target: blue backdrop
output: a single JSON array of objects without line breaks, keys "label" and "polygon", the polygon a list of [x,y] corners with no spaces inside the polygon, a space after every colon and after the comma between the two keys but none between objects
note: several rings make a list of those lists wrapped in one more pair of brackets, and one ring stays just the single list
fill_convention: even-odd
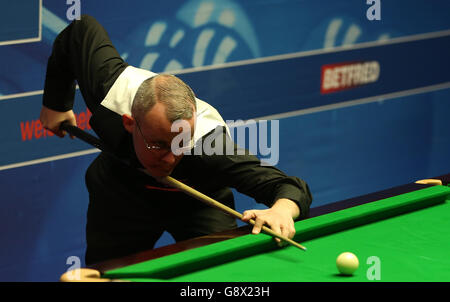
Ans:
[{"label": "blue backdrop", "polygon": [[[271,119],[279,120],[279,150],[277,166],[289,174],[298,176],[308,181],[314,197],[313,207],[450,172],[450,137],[447,133],[447,118],[450,112],[450,2],[443,0],[411,0],[381,1],[380,20],[367,20],[366,12],[370,7],[365,0],[334,1],[330,0],[189,0],[155,1],[79,0],[80,13],[95,16],[106,29],[122,57],[132,65],[158,72],[174,73],[191,85],[198,97],[215,106],[226,120]],[[38,121],[47,60],[56,35],[71,22],[68,12],[78,8],[59,0],[1,0],[0,27],[0,135],[0,228],[0,281],[54,281],[71,265],[66,263],[69,256],[78,256],[83,263],[85,245],[84,232],[88,199],[84,183],[84,172],[97,153],[82,141],[57,138],[44,130]],[[89,114],[78,91],[74,109],[80,126],[91,132],[87,122]],[[373,80],[362,85],[363,72],[355,67],[368,62],[376,62],[380,68]],[[336,91],[322,91],[324,69],[333,72],[337,87]],[[249,198],[236,193],[238,211],[261,206]],[[173,241],[166,233],[157,244],[164,245]]]}]

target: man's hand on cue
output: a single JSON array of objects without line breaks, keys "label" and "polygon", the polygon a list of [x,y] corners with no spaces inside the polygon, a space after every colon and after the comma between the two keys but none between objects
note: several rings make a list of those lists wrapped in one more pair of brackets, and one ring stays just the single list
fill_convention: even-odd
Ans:
[{"label": "man's hand on cue", "polygon": [[[284,236],[290,239],[294,237],[295,233],[294,220],[300,215],[300,211],[297,205],[291,200],[282,198],[284,199],[278,199],[270,209],[260,210],[248,210],[243,213],[242,221],[247,222],[251,219],[255,219],[255,224],[252,230],[252,234],[259,234],[263,225],[267,226],[275,232]],[[277,238],[274,238],[280,247],[286,244],[286,243]]]},{"label": "man's hand on cue", "polygon": [[[70,125],[76,126],[76,118],[74,112],[71,110],[65,112],[61,112],[53,110],[44,106],[43,106],[41,110],[40,116],[40,120],[43,127],[58,136],[62,138],[66,135],[65,131],[60,130],[60,126],[63,121],[68,121]],[[70,137],[74,138],[71,134]]]}]

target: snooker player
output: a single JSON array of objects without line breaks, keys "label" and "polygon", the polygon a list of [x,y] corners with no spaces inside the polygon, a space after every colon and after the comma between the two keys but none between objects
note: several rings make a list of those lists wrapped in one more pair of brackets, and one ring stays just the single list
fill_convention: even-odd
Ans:
[{"label": "snooker player", "polygon": [[[120,56],[112,44],[105,29],[92,17],[83,14],[80,20],[75,20],[56,37],[51,55],[48,61],[40,120],[45,128],[62,137],[66,134],[58,128],[64,120],[76,126],[75,116],[72,110],[77,82],[85,103],[92,113],[90,125],[99,137],[114,153],[114,157],[103,152],[93,161],[87,170],[85,180],[89,195],[86,231],[87,248],[85,260],[87,265],[152,248],[165,230],[177,241],[235,228],[237,224],[234,218],[175,189],[168,188],[157,180],[169,175],[234,209],[232,187],[269,207],[264,210],[249,210],[244,212],[243,220],[256,219],[252,232],[258,234],[264,224],[276,232],[290,238],[295,235],[294,220],[307,217],[312,198],[307,184],[299,178],[286,175],[275,167],[262,165],[259,159],[248,152],[243,155],[234,154],[190,155],[179,154],[172,149],[172,141],[182,130],[172,129],[173,122],[181,120],[189,125],[192,146],[215,135],[214,141],[222,140],[224,147],[231,143],[235,152],[239,147],[232,142],[227,127],[219,113],[209,104],[196,98],[190,87],[174,75],[160,75],[128,65]],[[219,133],[215,129],[225,129]]]}]

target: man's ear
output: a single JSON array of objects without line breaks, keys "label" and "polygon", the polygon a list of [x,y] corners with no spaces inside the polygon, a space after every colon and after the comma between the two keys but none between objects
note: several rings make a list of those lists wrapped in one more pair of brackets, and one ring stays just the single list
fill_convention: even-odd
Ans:
[{"label": "man's ear", "polygon": [[133,133],[135,121],[133,117],[127,114],[123,114],[122,116],[122,120],[124,128],[130,133]]}]

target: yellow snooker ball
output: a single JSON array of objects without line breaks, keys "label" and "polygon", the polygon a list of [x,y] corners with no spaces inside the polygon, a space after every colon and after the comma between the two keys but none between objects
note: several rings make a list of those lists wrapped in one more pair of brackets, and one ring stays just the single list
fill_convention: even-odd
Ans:
[{"label": "yellow snooker ball", "polygon": [[341,274],[346,275],[352,275],[357,269],[359,265],[359,262],[357,257],[352,253],[348,252],[345,252],[340,254],[337,258],[336,263],[338,269]]}]

